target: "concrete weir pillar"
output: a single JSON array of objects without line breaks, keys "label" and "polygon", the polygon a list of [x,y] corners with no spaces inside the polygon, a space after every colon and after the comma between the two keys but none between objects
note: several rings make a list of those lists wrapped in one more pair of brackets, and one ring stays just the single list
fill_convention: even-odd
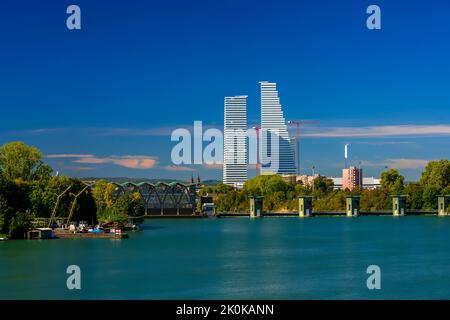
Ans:
[{"label": "concrete weir pillar", "polygon": [[439,216],[443,216],[450,215],[449,206],[450,208],[450,195],[439,195],[438,198],[438,214]]},{"label": "concrete weir pillar", "polygon": [[312,196],[300,196],[299,198],[298,196],[299,204],[299,217],[304,218],[302,217],[307,217],[311,216],[312,212]]},{"label": "concrete weir pillar", "polygon": [[349,217],[357,216],[359,215],[360,207],[360,196],[347,196],[346,199],[346,215]]},{"label": "concrete weir pillar", "polygon": [[393,216],[402,216],[406,214],[406,196],[404,195],[395,195],[393,196],[392,197],[392,203],[393,207],[392,208],[393,212]]},{"label": "concrete weir pillar", "polygon": [[256,197],[249,197],[250,203],[250,218],[263,217],[263,201],[264,197],[260,196]]}]

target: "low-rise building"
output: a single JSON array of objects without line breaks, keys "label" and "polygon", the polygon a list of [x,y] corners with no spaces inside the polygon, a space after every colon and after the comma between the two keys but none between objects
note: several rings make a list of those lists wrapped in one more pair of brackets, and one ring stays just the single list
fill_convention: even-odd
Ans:
[{"label": "low-rise building", "polygon": [[287,183],[300,184],[304,185],[305,186],[312,186],[314,180],[321,177],[319,174],[314,174],[316,175],[282,175],[282,177]]},{"label": "low-rise building", "polygon": [[[363,177],[363,181],[362,186],[365,189],[377,189],[381,187],[381,179],[373,177]],[[329,179],[332,179],[334,185],[334,189],[339,189],[339,190],[343,189],[343,178],[341,177],[332,177]]]}]

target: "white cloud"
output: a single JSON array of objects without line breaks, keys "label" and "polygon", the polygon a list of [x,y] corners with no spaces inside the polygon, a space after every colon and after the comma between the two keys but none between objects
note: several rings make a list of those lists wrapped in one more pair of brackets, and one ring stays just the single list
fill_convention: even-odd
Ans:
[{"label": "white cloud", "polygon": [[430,160],[420,159],[404,159],[400,158],[402,159],[388,159],[387,162],[389,167],[392,167],[398,169],[423,169],[427,165]]},{"label": "white cloud", "polygon": [[302,137],[332,138],[378,138],[389,137],[404,136],[415,137],[422,136],[426,137],[445,136],[450,135],[450,125],[442,124],[437,125],[409,125],[387,126],[377,126],[355,127],[336,127],[315,132],[304,133]]},{"label": "white cloud", "polygon": [[169,166],[164,166],[161,168],[167,171],[179,171],[183,172],[188,171],[193,172],[191,171],[196,171],[195,169],[190,167],[185,166],[171,165],[167,165]]},{"label": "white cloud", "polygon": [[433,160],[422,159],[418,159],[396,158],[388,158],[390,159],[385,159],[381,161],[376,162],[370,161],[362,161],[363,166],[370,167],[382,167],[387,166],[391,168],[402,169],[421,169],[425,168],[429,161]]},{"label": "white cloud", "polygon": [[96,156],[87,154],[51,154],[46,156],[47,158],[58,159],[68,159],[66,158],[75,159],[71,162],[79,164],[112,164],[123,167],[134,169],[149,169],[154,167],[157,163],[157,158],[149,156],[135,155],[116,156],[100,157]]},{"label": "white cloud", "polygon": [[54,159],[73,158],[85,158],[94,157],[93,155],[87,154],[50,154],[45,157],[49,158]]}]

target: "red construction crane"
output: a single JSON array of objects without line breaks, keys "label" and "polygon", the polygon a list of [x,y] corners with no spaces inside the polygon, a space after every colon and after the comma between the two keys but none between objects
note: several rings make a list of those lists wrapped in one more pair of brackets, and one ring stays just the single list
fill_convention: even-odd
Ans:
[{"label": "red construction crane", "polygon": [[257,125],[252,127],[256,132],[256,176],[260,175],[259,174],[259,130],[262,128]]},{"label": "red construction crane", "polygon": [[311,121],[295,120],[291,120],[293,121],[288,121],[288,124],[296,125],[296,138],[297,150],[296,155],[297,159],[297,175],[300,175],[300,147],[299,143],[300,137],[300,129],[301,125],[308,124],[318,124],[321,122],[315,121]]}]

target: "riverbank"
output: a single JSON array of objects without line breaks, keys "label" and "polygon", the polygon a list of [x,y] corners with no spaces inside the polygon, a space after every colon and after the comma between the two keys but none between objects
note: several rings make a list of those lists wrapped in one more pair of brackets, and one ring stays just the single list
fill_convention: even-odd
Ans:
[{"label": "riverbank", "polygon": [[67,238],[76,239],[124,239],[128,238],[128,234],[124,233],[108,232],[72,232],[68,230],[62,229],[55,229],[54,234],[56,238],[69,239]]}]

